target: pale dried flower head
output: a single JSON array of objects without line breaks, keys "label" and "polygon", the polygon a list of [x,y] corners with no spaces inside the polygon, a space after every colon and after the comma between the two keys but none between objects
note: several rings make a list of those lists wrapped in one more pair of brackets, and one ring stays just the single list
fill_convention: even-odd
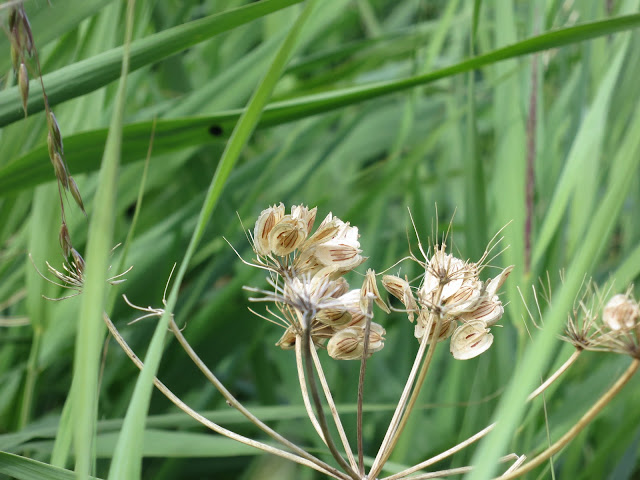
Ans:
[{"label": "pale dried flower head", "polygon": [[613,330],[632,330],[637,324],[640,317],[640,310],[637,302],[625,294],[617,294],[611,298],[604,308],[603,313],[603,321],[606,326]]}]

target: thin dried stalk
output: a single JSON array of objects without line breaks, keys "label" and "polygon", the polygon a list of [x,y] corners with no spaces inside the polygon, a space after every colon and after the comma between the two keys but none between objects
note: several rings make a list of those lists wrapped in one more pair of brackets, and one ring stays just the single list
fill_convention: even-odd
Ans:
[{"label": "thin dried stalk", "polygon": [[[406,480],[424,480],[438,478],[443,478],[444,476],[457,475],[467,473],[473,470],[473,466],[468,466],[464,467],[461,467],[431,472],[410,477],[407,477]],[[518,465],[527,457],[517,455],[513,453],[499,459],[499,463],[503,463],[514,459],[517,461],[510,468],[508,471],[512,469],[514,465]]]},{"label": "thin dried stalk", "polygon": [[574,363],[580,354],[584,350],[580,349],[576,349],[566,362],[560,367],[542,384],[533,392],[528,396],[527,401],[531,401],[539,395],[544,391],[556,380]]},{"label": "thin dried stalk", "polygon": [[[400,416],[408,399],[416,376],[418,372],[418,368],[421,363],[425,353],[428,341],[428,335],[424,335],[421,341],[420,347],[418,351],[411,370],[395,411],[384,438],[370,471],[369,477],[375,478],[372,473],[378,474],[380,470],[378,466],[386,452],[389,440],[393,433],[399,421]],[[432,325],[430,320],[427,325],[426,332],[429,332]]]},{"label": "thin dried stalk", "polygon": [[296,337],[295,349],[296,355],[296,363],[303,402],[309,418],[320,439],[326,444],[328,444],[324,436],[323,432],[312,408],[307,388],[302,355],[302,341],[301,337]]},{"label": "thin dried stalk", "polygon": [[343,475],[339,471],[317,458],[307,452],[272,429],[249,411],[231,394],[210,369],[206,365],[192,348],[173,319],[170,319],[170,328],[180,344],[191,359],[204,375],[216,388],[223,396],[229,405],[235,408],[247,418],[251,422],[271,437],[304,458],[333,473],[337,476]]},{"label": "thin dried stalk", "polygon": [[491,431],[492,431],[496,424],[494,423],[460,443],[453,447],[435,456],[412,467],[382,479],[383,480],[397,480],[405,477],[417,471],[421,470],[457,453],[487,435]]},{"label": "thin dried stalk", "polygon": [[356,471],[357,465],[354,457],[347,437],[334,401],[327,381],[322,368],[319,357],[315,348],[311,349],[314,363],[329,407],[331,412],[344,448],[352,468]]},{"label": "thin dried stalk", "polygon": [[369,341],[371,326],[371,321],[373,314],[373,303],[370,298],[368,302],[368,309],[364,334],[364,345],[360,368],[359,377],[357,399],[357,437],[358,459],[359,472],[361,476],[364,476],[364,458],[362,433],[363,429],[363,408],[364,382],[366,370],[366,365],[369,348]]},{"label": "thin dried stalk", "polygon": [[335,443],[331,437],[316,383],[313,369],[311,349],[315,348],[311,341],[311,326],[312,320],[310,312],[305,312],[303,316],[303,323],[305,330],[302,340],[303,360],[306,375],[308,380],[312,398],[315,406],[317,418],[328,447],[333,457],[347,474],[354,480],[361,480],[357,472],[352,469],[350,465],[346,462],[337,449]]},{"label": "thin dried stalk", "polygon": [[610,389],[601,396],[598,400],[580,419],[573,427],[551,446],[520,468],[513,472],[507,473],[497,478],[501,480],[509,480],[517,478],[539,466],[559,451],[581,432],[621,390],[637,371],[640,366],[640,360],[634,358],[631,364]]},{"label": "thin dried stalk", "polygon": [[[426,359],[420,370],[419,378],[414,382],[415,377],[418,365],[422,364],[422,360],[434,321],[434,314],[430,314],[422,341],[404,390],[386,434],[374,461],[369,474],[369,478],[376,478],[380,472],[395,446],[418,396],[426,375],[436,345],[439,334],[441,318],[437,316],[435,329],[432,343],[430,344]],[[434,304],[438,304],[442,293],[443,286],[441,284],[434,298]],[[406,403],[410,391],[412,391],[408,404]],[[405,404],[407,407],[405,411]]]},{"label": "thin dried stalk", "polygon": [[[184,412],[206,427],[215,432],[225,436],[231,439],[252,447],[314,469],[333,478],[344,480],[349,478],[342,474],[336,475],[330,471],[325,469],[306,459],[299,456],[243,436],[224,428],[201,415],[186,404],[178,397],[156,377],[154,377],[154,385],[173,403]],[[143,362],[136,355],[123,338],[107,314],[103,311],[103,319],[108,329],[114,338],[134,364],[141,370],[144,366]]]}]

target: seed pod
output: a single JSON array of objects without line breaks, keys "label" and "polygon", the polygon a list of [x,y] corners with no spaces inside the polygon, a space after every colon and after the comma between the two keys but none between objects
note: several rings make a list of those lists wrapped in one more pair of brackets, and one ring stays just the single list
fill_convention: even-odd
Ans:
[{"label": "seed pod", "polygon": [[71,248],[71,253],[73,260],[73,262],[77,272],[81,275],[83,275],[85,268],[85,262],[81,255],[73,248]]},{"label": "seed pod", "polygon": [[459,318],[464,321],[478,320],[484,322],[487,327],[491,326],[498,322],[504,313],[504,308],[498,296],[494,295],[492,298],[487,297],[475,307],[473,311],[464,313]]},{"label": "seed pod", "polygon": [[386,313],[390,313],[390,309],[381,298],[377,284],[374,270],[368,269],[366,273],[365,280],[361,288],[360,303],[360,307],[364,314],[368,312],[369,295],[371,295],[376,304]]},{"label": "seed pod", "polygon": [[69,182],[69,190],[70,190],[73,197],[76,202],[81,209],[85,216],[87,215],[84,207],[80,192],[75,181],[72,176],[68,176]]},{"label": "seed pod", "polygon": [[14,45],[12,42],[11,46],[10,51],[13,70],[15,74],[17,74],[19,69],[20,59],[19,51],[18,50]]},{"label": "seed pod", "polygon": [[29,81],[27,69],[25,64],[21,63],[19,68],[18,75],[18,82],[22,100],[23,109],[26,117],[27,115],[27,106],[29,91]]},{"label": "seed pod", "polygon": [[306,225],[305,222],[299,219],[295,219],[289,216],[284,216],[274,227],[269,234],[269,243],[270,249],[275,255],[284,256],[292,252],[303,243],[307,235]]},{"label": "seed pod", "polygon": [[451,339],[450,347],[450,351],[454,358],[460,360],[464,360],[474,358],[487,350],[493,344],[493,336],[483,321],[473,320],[463,324],[456,329]]},{"label": "seed pod", "polygon": [[269,245],[269,234],[273,228],[284,216],[284,206],[281,202],[278,206],[274,205],[262,211],[256,222],[254,229],[254,244],[255,250],[258,255],[268,255],[271,253]]}]

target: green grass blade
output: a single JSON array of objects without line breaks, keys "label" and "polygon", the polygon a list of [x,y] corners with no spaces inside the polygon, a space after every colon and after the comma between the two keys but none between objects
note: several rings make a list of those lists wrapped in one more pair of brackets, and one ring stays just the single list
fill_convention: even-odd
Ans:
[{"label": "green grass blade", "polygon": [[114,456],[108,478],[114,480],[125,478],[135,479],[139,477],[142,452],[140,442],[143,431],[153,385],[153,378],[158,370],[168,324],[177,300],[178,292],[190,262],[213,212],[228,177],[241,152],[255,128],[266,104],[289,59],[297,44],[305,23],[312,13],[317,2],[311,1],[306,4],[305,8],[292,27],[261,82],[249,102],[245,111],[239,120],[231,136],[213,177],[195,229],[170,293],[165,312],[156,328],[145,359],[145,366],[138,379],[125,419],[121,435]]},{"label": "green grass blade", "polygon": [[74,414],[74,441],[77,479],[87,479],[93,466],[93,454],[97,407],[98,378],[101,349],[106,328],[102,321],[102,313],[105,307],[109,253],[112,247],[117,189],[117,181],[122,139],[122,126],[126,96],[126,82],[129,71],[129,48],[133,27],[133,10],[135,2],[131,0],[128,4],[126,35],[121,68],[121,76],[99,176],[99,183],[94,202],[94,209],[90,225],[87,247],[85,281],[80,309],[78,331],[76,339],[75,364],[72,393],[72,402]]},{"label": "green grass blade", "polygon": [[[211,16],[169,29],[133,42],[131,53],[131,71],[159,61],[216,35],[275,11],[303,1],[301,0],[266,0]],[[120,71],[120,63],[123,53],[123,47],[118,47],[43,76],[43,80],[51,106],[93,91],[110,83],[118,78]],[[0,127],[24,118],[18,87],[13,87],[0,93]],[[28,103],[28,111],[32,115],[43,110],[44,106],[42,96],[30,95]],[[39,80],[32,80],[30,89],[37,92]]]},{"label": "green grass blade", "polygon": [[[9,476],[18,480],[74,480],[77,478],[74,472],[57,467],[52,466],[35,460],[4,452],[0,452],[0,473]],[[95,477],[87,477],[92,480],[100,480]]]}]

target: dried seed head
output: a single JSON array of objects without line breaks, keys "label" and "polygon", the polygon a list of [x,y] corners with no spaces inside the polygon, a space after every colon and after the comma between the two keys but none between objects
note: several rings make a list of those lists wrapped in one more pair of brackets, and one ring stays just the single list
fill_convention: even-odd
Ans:
[{"label": "dried seed head", "polygon": [[29,91],[29,79],[27,69],[25,63],[21,63],[18,72],[18,83],[22,100],[23,109],[26,117],[27,115],[27,106]]},{"label": "dried seed head", "polygon": [[269,248],[276,256],[284,256],[291,253],[303,243],[307,235],[306,222],[301,219],[297,219],[287,215],[282,218],[271,230],[269,234]]},{"label": "dried seed head", "polygon": [[53,159],[54,154],[57,152],[57,146],[55,145],[55,141],[50,131],[49,131],[47,135],[47,141],[48,151],[50,159]]},{"label": "dried seed head", "polygon": [[474,320],[463,324],[456,329],[451,339],[450,350],[454,358],[460,360],[465,360],[473,358],[486,351],[493,344],[493,336],[490,332],[485,323],[479,320]]},{"label": "dried seed head", "polygon": [[612,330],[631,330],[638,324],[638,320],[640,316],[640,309],[637,303],[626,295],[622,294],[618,294],[611,298],[604,308],[603,315],[603,322]]},{"label": "dried seed head", "polygon": [[295,348],[296,338],[296,333],[292,327],[288,327],[275,345],[285,350],[290,350]]},{"label": "dried seed head", "polygon": [[511,265],[502,270],[502,271],[498,276],[491,280],[487,280],[486,285],[486,294],[490,296],[496,295],[497,292],[501,287],[514,268],[515,266]]},{"label": "dried seed head", "polygon": [[269,234],[275,225],[283,218],[285,209],[284,205],[281,202],[278,206],[274,205],[262,211],[256,222],[254,232],[254,246],[255,250],[258,255],[270,255],[269,238]]},{"label": "dried seed head", "polygon": [[366,273],[365,280],[361,288],[360,299],[360,307],[363,313],[367,313],[370,299],[372,298],[381,309],[387,313],[391,312],[380,296],[376,280],[375,271],[369,268]]},{"label": "dried seed head", "polygon": [[81,195],[77,185],[75,181],[72,176],[68,176],[69,182],[69,190],[70,190],[73,197],[77,204],[85,215],[86,217],[86,212],[83,203]]},{"label": "dried seed head", "polygon": [[20,52],[19,51],[13,43],[11,45],[10,52],[13,70],[16,75],[19,71],[19,66],[21,62],[20,56]]},{"label": "dried seed head", "polygon": [[67,226],[65,222],[63,222],[60,230],[59,237],[59,241],[63,252],[63,256],[66,258],[71,254],[72,245],[69,233]]}]

